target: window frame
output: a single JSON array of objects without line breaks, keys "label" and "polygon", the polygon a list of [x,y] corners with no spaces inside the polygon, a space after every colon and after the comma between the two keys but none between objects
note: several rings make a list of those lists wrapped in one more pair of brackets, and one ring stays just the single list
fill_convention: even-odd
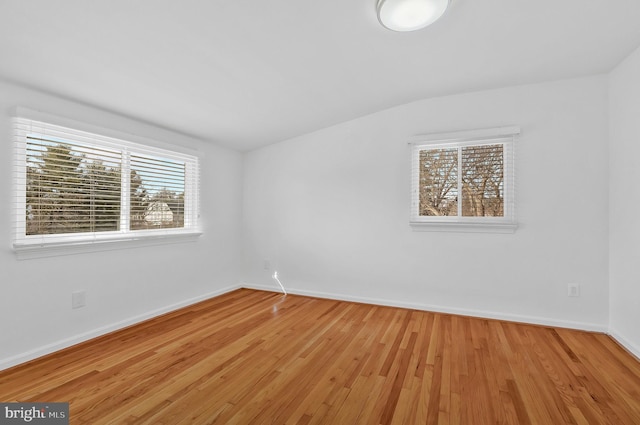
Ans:
[{"label": "window frame", "polygon": [[[498,233],[513,233],[517,228],[515,209],[515,184],[514,155],[515,141],[520,132],[520,128],[511,126],[495,128],[447,133],[442,133],[423,135],[413,137],[410,142],[411,150],[411,195],[410,218],[409,223],[413,231],[477,232]],[[459,161],[461,149],[465,147],[494,145],[503,144],[504,202],[504,216],[500,217],[431,216],[419,216],[419,209],[420,151],[430,149],[457,149]],[[458,170],[458,193],[461,193],[461,170]]]},{"label": "window frame", "polygon": [[[58,118],[19,107],[13,119],[14,167],[14,200],[12,204],[14,226],[12,247],[19,259],[71,254],[180,242],[197,239],[202,233],[200,226],[199,211],[199,177],[200,155],[196,151],[110,130]],[[54,234],[26,235],[26,179],[28,134],[41,134],[28,127],[49,131],[46,136],[66,140],[62,137],[53,135],[68,133],[68,142],[99,148],[117,149],[122,154],[120,162],[121,174],[120,225],[119,230]],[[130,230],[129,179],[130,174],[129,159],[131,154],[162,156],[164,158],[185,163],[185,185],[184,189],[185,205],[184,227],[136,230]]]}]

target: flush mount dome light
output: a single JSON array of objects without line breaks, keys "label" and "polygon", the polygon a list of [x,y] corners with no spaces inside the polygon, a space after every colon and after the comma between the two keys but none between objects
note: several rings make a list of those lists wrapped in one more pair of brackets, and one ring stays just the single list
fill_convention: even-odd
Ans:
[{"label": "flush mount dome light", "polygon": [[451,0],[378,0],[377,8],[378,18],[382,25],[391,30],[396,31],[412,31],[421,29],[433,23],[443,15]]}]

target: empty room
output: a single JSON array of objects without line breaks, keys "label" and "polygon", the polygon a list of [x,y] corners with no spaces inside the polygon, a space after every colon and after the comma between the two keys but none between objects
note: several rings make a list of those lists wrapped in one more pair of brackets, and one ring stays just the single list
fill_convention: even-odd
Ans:
[{"label": "empty room", "polygon": [[640,3],[635,0],[538,2],[519,0],[180,1],[162,0],[0,0],[0,237],[0,424],[572,424],[640,424],[640,166]]}]

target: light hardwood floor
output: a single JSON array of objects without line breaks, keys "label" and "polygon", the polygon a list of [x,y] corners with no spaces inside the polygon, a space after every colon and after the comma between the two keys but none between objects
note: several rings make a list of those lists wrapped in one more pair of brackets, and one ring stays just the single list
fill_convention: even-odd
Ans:
[{"label": "light hardwood floor", "polygon": [[69,401],[71,424],[471,424],[553,424],[640,424],[640,363],[606,335],[481,319],[280,294],[242,289],[70,348],[0,373],[0,401]]}]

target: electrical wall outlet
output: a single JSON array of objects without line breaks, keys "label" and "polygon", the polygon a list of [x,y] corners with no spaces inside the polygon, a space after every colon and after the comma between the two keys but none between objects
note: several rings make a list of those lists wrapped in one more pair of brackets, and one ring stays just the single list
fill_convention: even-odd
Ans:
[{"label": "electrical wall outlet", "polygon": [[84,291],[80,291],[72,292],[72,309],[77,309],[85,306],[86,304],[86,291],[82,290]]},{"label": "electrical wall outlet", "polygon": [[264,260],[263,265],[264,270],[269,270],[271,269],[271,265],[269,260]]},{"label": "electrical wall outlet", "polygon": [[568,296],[571,297],[579,297],[580,295],[580,288],[579,284],[571,283],[569,284],[568,285]]}]

